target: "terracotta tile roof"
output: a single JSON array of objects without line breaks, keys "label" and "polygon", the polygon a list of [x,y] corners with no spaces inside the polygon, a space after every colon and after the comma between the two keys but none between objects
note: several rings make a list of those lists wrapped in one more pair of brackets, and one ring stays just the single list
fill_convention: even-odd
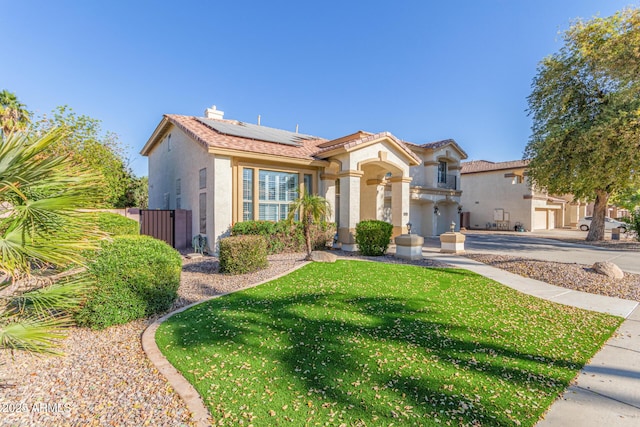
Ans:
[{"label": "terracotta tile roof", "polygon": [[[410,157],[417,163],[421,163],[421,159],[412,151],[410,147],[434,149],[451,143],[466,156],[463,150],[451,139],[422,145],[418,145],[403,141],[388,132],[383,132],[374,134],[362,131],[333,140],[329,140],[319,137],[314,137],[300,140],[300,145],[285,144],[254,139],[222,133],[213,128],[197,117],[171,114],[164,114],[165,119],[164,123],[169,122],[183,131],[197,142],[207,148],[216,148],[233,150],[243,152],[279,156],[312,161],[324,158],[323,154],[342,147],[348,150],[371,141],[386,137],[392,140]],[[154,139],[159,135],[156,132],[143,148],[142,154],[146,156],[155,143]],[[239,122],[227,119],[218,121],[227,124],[238,124]],[[163,126],[162,122],[155,131],[160,132]],[[273,129],[282,132],[281,130]]]},{"label": "terracotta tile roof", "polygon": [[[308,160],[315,160],[314,155],[317,150],[317,145],[328,141],[321,138],[306,140],[302,142],[300,146],[296,146],[271,142],[262,141],[223,134],[216,131],[203,123],[193,116],[187,116],[168,114],[164,116],[173,124],[182,130],[205,147],[209,147],[226,149],[294,158]],[[233,123],[233,121],[224,120],[227,123]]]},{"label": "terracotta tile roof", "polygon": [[405,142],[407,145],[425,149],[436,150],[447,145],[451,145],[453,146],[463,154],[463,158],[467,158],[468,156],[466,152],[460,147],[454,139],[447,139],[439,141],[422,144],[418,144],[410,143]]},{"label": "terracotta tile roof", "polygon": [[367,133],[367,132],[360,131],[353,135],[353,138],[344,139],[342,138],[336,140],[336,144],[331,144],[332,141],[330,141],[323,143],[321,148],[315,153],[316,156],[321,155],[326,152],[342,147],[348,150],[348,149],[353,148],[371,141],[386,137],[392,140],[412,158],[418,163],[422,163],[420,159],[405,143],[388,132],[382,132],[374,134]]},{"label": "terracotta tile roof", "polygon": [[452,139],[446,139],[444,140],[428,143],[426,143],[419,146],[424,147],[422,148],[436,149],[446,145],[452,144],[452,143],[457,145],[455,141]]},{"label": "terracotta tile roof", "polygon": [[526,168],[529,162],[528,160],[519,160],[500,162],[494,162],[483,160],[476,160],[462,163],[461,174],[475,173],[491,171],[511,169],[517,169]]}]

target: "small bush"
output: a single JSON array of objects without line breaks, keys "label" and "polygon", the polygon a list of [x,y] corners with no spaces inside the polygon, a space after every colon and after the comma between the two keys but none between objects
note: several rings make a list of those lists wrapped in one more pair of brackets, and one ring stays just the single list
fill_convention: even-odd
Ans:
[{"label": "small bush", "polygon": [[267,267],[267,244],[265,238],[261,236],[251,235],[246,235],[242,236],[231,236],[220,240],[219,261],[219,270],[222,273],[235,274],[240,274],[252,272]]},{"label": "small bush", "polygon": [[101,247],[88,267],[87,274],[94,284],[87,296],[85,303],[76,315],[76,320],[79,325],[99,329],[153,315],[169,309],[176,298],[179,285],[182,261],[179,253],[164,242],[148,236],[118,236],[109,241],[105,240],[101,242]]},{"label": "small bush", "polygon": [[389,245],[393,229],[393,225],[383,221],[375,220],[367,220],[359,222],[356,226],[356,234],[355,239],[360,252],[364,255],[371,256],[379,256],[384,255]]},{"label": "small bush", "polygon": [[[267,250],[269,254],[288,252],[302,252],[306,251],[304,231],[302,224],[298,221],[291,224],[284,220],[276,222],[259,220],[261,221],[247,221],[234,224],[231,230],[232,235],[259,235],[264,237],[267,242]],[[327,241],[331,241],[335,232],[335,224],[324,222],[319,224],[313,224],[311,229],[312,235],[312,244],[315,249],[321,249],[325,247]]]},{"label": "small bush", "polygon": [[631,212],[631,217],[625,220],[629,225],[629,230],[635,233],[635,236],[636,240],[640,241],[640,209],[636,209],[635,211]]},{"label": "small bush", "polygon": [[100,231],[107,233],[112,236],[129,235],[140,235],[140,227],[138,222],[130,218],[128,218],[118,214],[107,212],[95,212],[90,214],[94,219]]}]

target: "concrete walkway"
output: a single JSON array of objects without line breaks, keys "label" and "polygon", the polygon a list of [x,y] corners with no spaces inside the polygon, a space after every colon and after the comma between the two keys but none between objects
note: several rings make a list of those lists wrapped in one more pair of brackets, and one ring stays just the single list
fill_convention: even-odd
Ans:
[{"label": "concrete walkway", "polygon": [[470,270],[527,294],[559,303],[591,310],[620,316],[626,319],[614,335],[581,371],[574,382],[551,407],[543,420],[538,423],[537,427],[589,427],[640,426],[640,309],[637,302],[597,295],[571,290],[513,274],[460,256],[441,254],[432,248],[424,248],[423,256]]}]

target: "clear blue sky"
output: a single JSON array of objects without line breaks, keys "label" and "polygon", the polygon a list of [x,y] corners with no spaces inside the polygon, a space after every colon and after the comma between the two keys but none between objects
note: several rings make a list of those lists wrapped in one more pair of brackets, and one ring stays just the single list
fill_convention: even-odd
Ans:
[{"label": "clear blue sky", "polygon": [[131,165],[137,175],[147,175],[147,159],[137,154],[165,113],[199,115],[214,103],[229,118],[255,123],[259,114],[263,125],[303,132],[332,139],[361,129],[373,132],[388,131],[405,140],[419,144],[453,137],[469,154],[469,159],[500,161],[520,159],[531,131],[526,100],[539,60],[562,47],[561,33],[577,17],[607,16],[627,6],[638,7],[638,1],[597,0],[376,1],[187,1],[66,1],[0,0],[0,33],[3,39],[0,66],[0,89],[10,90],[38,116],[66,103],[78,113],[100,119],[104,130],[115,132],[130,149]]}]

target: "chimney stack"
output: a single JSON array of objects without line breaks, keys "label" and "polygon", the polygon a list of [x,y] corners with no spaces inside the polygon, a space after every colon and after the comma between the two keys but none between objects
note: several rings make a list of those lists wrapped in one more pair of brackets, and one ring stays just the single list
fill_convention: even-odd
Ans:
[{"label": "chimney stack", "polygon": [[214,104],[211,108],[207,108],[204,113],[205,117],[205,118],[222,120],[224,115],[224,112],[220,110],[217,110],[216,106]]}]

